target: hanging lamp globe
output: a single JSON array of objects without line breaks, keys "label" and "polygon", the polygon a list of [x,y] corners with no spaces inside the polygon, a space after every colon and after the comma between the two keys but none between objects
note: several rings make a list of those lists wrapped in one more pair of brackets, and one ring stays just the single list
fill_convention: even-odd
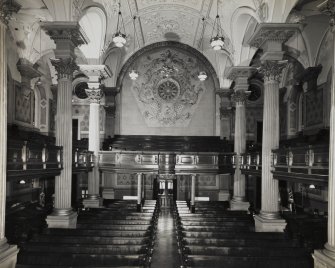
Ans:
[{"label": "hanging lamp globe", "polygon": [[205,81],[207,79],[207,75],[206,72],[202,71],[200,73],[199,71],[198,79],[201,81]]},{"label": "hanging lamp globe", "polygon": [[122,47],[126,44],[126,35],[121,33],[119,30],[118,32],[114,34],[113,38],[113,42],[114,42],[116,46],[121,48]]},{"label": "hanging lamp globe", "polygon": [[224,44],[224,37],[216,35],[216,36],[210,39],[210,43],[211,47],[215,50],[221,50],[223,48]]},{"label": "hanging lamp globe", "polygon": [[139,75],[137,71],[133,69],[133,71],[132,69],[129,73],[129,76],[131,80],[136,80],[137,79]]}]

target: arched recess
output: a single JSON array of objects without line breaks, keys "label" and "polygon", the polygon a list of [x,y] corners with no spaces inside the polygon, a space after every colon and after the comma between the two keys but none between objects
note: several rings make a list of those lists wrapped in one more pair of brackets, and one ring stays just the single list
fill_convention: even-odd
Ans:
[{"label": "arched recess", "polygon": [[[216,90],[220,86],[216,71],[204,55],[190,46],[178,42],[166,41],[148,45],[137,52],[123,65],[117,80],[116,86],[121,89],[119,103],[117,103],[116,122],[120,128],[120,134],[153,135],[186,135],[209,136],[216,135]],[[138,80],[134,81],[129,78],[128,73],[133,68],[139,72]],[[208,78],[202,82],[197,78],[199,71],[206,71]]]},{"label": "arched recess", "polygon": [[249,46],[247,42],[251,36],[260,21],[257,15],[253,9],[249,7],[240,7],[235,10],[232,16],[231,21],[231,27],[232,39],[234,50],[234,65],[243,65],[248,66],[256,50],[255,48]]},{"label": "arched recess", "polygon": [[101,8],[97,7],[90,7],[85,10],[85,14],[81,18],[79,21],[80,26],[82,27],[88,37],[89,41],[88,44],[83,44],[85,45],[80,46],[80,49],[88,61],[94,60],[93,64],[100,63],[96,61],[100,58],[104,46],[106,33],[107,21],[106,16],[104,12]]}]

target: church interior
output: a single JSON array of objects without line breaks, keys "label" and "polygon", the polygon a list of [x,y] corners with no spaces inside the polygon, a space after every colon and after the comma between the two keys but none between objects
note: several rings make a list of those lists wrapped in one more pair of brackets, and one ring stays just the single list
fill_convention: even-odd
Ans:
[{"label": "church interior", "polygon": [[335,268],[335,0],[0,0],[0,155],[0,268],[111,267],[184,268],[188,267],[269,268]]}]

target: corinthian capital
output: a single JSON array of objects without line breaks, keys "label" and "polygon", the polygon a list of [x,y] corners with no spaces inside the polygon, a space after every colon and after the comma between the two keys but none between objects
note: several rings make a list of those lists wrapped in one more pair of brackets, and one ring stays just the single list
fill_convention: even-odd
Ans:
[{"label": "corinthian capital", "polygon": [[234,102],[244,104],[247,99],[250,93],[249,91],[239,90],[237,91],[235,91],[231,96],[231,100]]},{"label": "corinthian capital", "polygon": [[13,13],[17,13],[20,10],[21,6],[20,4],[13,0],[0,0],[0,21],[7,25]]},{"label": "corinthian capital", "polygon": [[271,80],[277,81],[279,82],[281,77],[282,71],[287,65],[287,61],[274,61],[268,60],[263,62],[262,63],[259,72],[264,75],[265,82],[266,81],[273,81]]},{"label": "corinthian capital", "polygon": [[103,96],[103,91],[99,88],[88,88],[90,89],[85,89],[86,94],[87,94],[89,99],[91,103],[97,103],[99,104]]},{"label": "corinthian capital", "polygon": [[75,59],[71,58],[62,58],[58,59],[50,59],[50,60],[52,64],[55,68],[57,72],[58,78],[58,79],[65,78],[72,78],[73,73],[74,71],[79,69],[75,61]]}]

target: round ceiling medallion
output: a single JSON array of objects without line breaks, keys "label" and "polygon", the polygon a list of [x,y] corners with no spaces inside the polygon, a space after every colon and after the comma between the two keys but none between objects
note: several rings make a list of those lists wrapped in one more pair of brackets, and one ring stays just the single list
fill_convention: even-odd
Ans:
[{"label": "round ceiling medallion", "polygon": [[178,82],[173,79],[169,78],[168,79],[164,79],[159,82],[157,86],[157,94],[159,97],[161,99],[167,102],[170,102],[177,98],[179,95],[180,90]]}]

